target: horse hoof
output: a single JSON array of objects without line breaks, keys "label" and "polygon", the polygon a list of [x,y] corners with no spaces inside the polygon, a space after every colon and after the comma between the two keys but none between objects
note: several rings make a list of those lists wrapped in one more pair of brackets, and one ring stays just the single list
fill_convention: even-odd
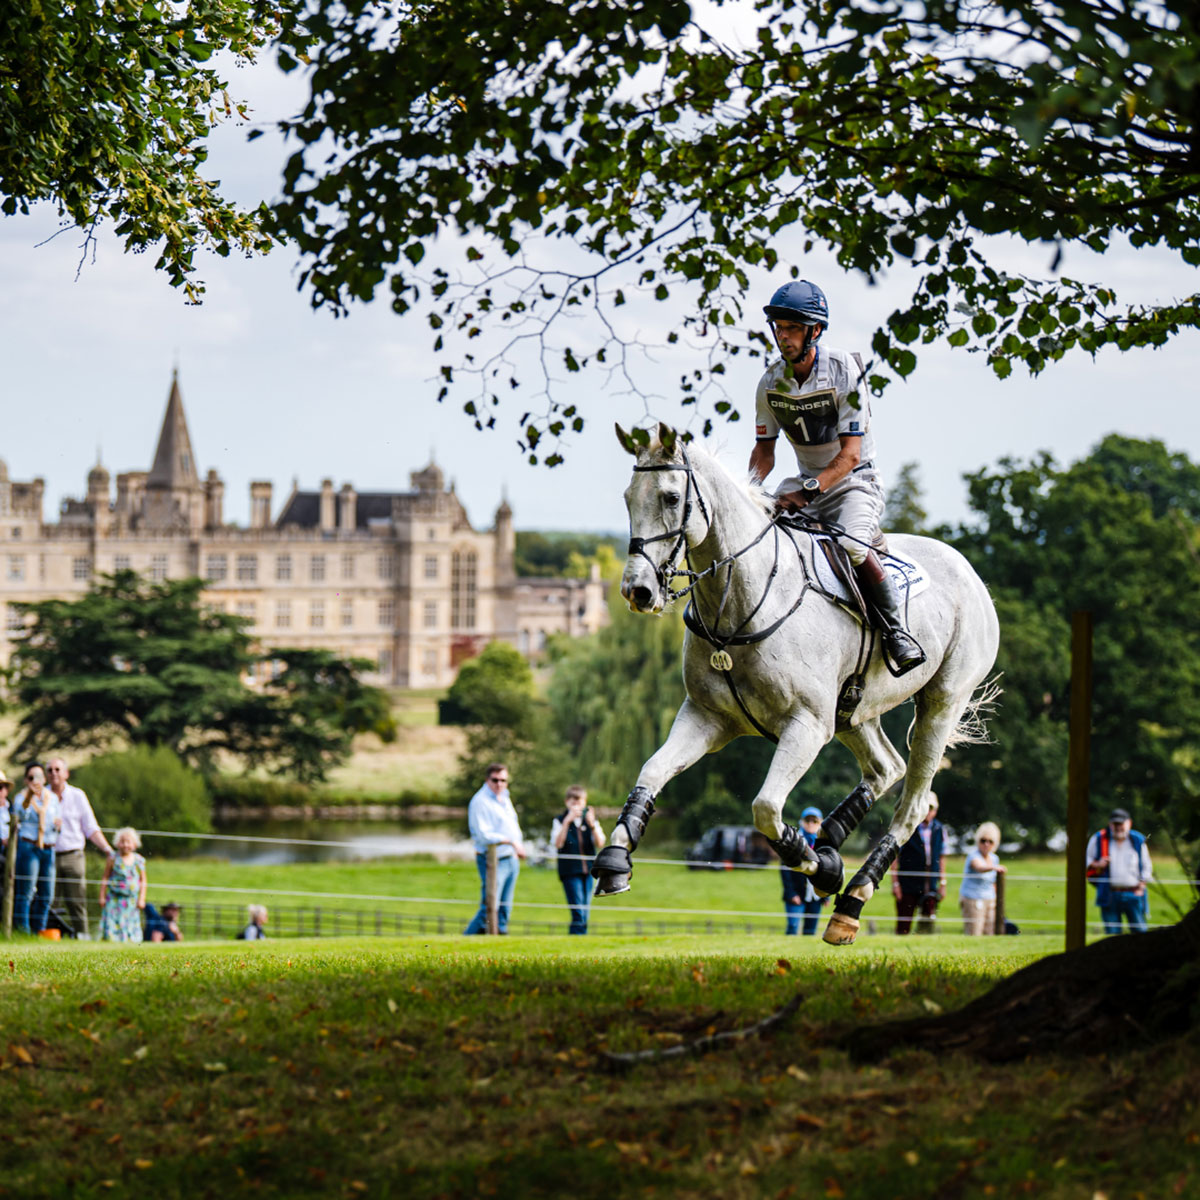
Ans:
[{"label": "horse hoof", "polygon": [[823,937],[824,942],[831,945],[849,945],[854,943],[861,924],[856,918],[846,916],[835,911],[831,916]]},{"label": "horse hoof", "polygon": [[598,876],[594,892],[594,897],[601,897],[614,895],[629,891],[631,886],[630,881],[631,877],[630,873],[615,873],[605,872]]}]

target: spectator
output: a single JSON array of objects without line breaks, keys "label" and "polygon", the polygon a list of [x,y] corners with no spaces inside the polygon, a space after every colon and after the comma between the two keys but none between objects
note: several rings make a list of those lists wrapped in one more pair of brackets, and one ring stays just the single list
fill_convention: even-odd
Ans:
[{"label": "spectator", "polygon": [[148,902],[145,908],[145,940],[153,943],[168,942],[178,942],[184,940],[178,921],[180,914],[180,906],[175,902],[167,902],[160,912]]},{"label": "spectator", "polygon": [[0,771],[0,899],[5,895],[5,883],[7,875],[7,852],[12,811],[9,802],[9,795],[11,788],[11,782],[3,771]]},{"label": "spectator", "polygon": [[571,915],[568,934],[583,935],[587,933],[589,906],[593,883],[590,873],[593,855],[605,845],[605,835],[591,808],[587,806],[587,790],[581,785],[571,785],[565,793],[565,810],[551,823],[551,841],[557,852],[557,867]]},{"label": "spectator", "polygon": [[89,935],[85,849],[86,842],[90,841],[111,860],[114,851],[97,822],[87,795],[79,788],[69,784],[69,768],[62,757],[49,759],[47,767],[50,788],[59,799],[62,813],[62,829],[56,845],[55,862],[57,897],[66,910],[68,923],[77,937],[86,940]]},{"label": "spectator", "polygon": [[17,816],[17,851],[15,865],[14,928],[25,933],[40,933],[46,926],[54,889],[54,847],[62,824],[58,797],[45,788],[45,774],[40,764],[32,763],[25,770],[25,788],[11,801]]},{"label": "spectator", "polygon": [[892,869],[892,890],[895,900],[897,916],[895,933],[906,936],[911,930],[914,915],[919,907],[921,916],[917,926],[919,932],[934,933],[937,907],[946,894],[946,879],[943,855],[944,841],[944,828],[937,818],[939,803],[935,794],[930,792],[926,816],[900,850]]},{"label": "spectator", "polygon": [[[823,900],[818,896],[812,886],[810,877],[781,864],[781,875],[786,916],[785,935],[797,935],[800,931],[801,919],[803,916],[803,935],[816,935]],[[801,812],[801,831],[810,846],[815,845],[820,829],[822,818],[821,809],[810,805]]]},{"label": "spectator", "polygon": [[977,849],[968,855],[960,891],[960,901],[965,935],[991,935],[994,931],[996,896],[996,876],[1006,872],[1006,868],[1000,864],[996,852],[1000,836],[999,828],[994,822],[985,822],[977,829],[975,837]]},{"label": "spectator", "polygon": [[1148,915],[1148,897],[1146,884],[1152,880],[1152,867],[1144,835],[1132,830],[1132,821],[1129,813],[1120,807],[1111,812],[1108,827],[1100,830],[1088,841],[1086,875],[1096,888],[1096,903],[1101,912],[1105,933],[1110,935],[1122,933],[1122,917],[1128,923],[1130,932],[1145,932]]},{"label": "spectator", "polygon": [[264,905],[252,904],[247,907],[249,922],[237,936],[239,940],[265,940],[267,936],[264,927],[268,919],[268,910]]},{"label": "spectator", "polygon": [[114,835],[115,851],[107,861],[100,888],[100,936],[102,940],[139,943],[143,941],[142,914],[146,901],[147,877],[145,859],[137,852],[141,843],[139,835],[132,827],[121,827]]},{"label": "spectator", "polygon": [[486,772],[486,781],[469,801],[468,818],[470,833],[475,845],[477,869],[482,883],[480,908],[464,931],[468,935],[487,933],[487,852],[490,845],[498,846],[497,859],[498,930],[502,935],[507,932],[509,913],[520,865],[526,854],[518,819],[508,792],[509,772],[505,765],[497,762],[489,765]]}]

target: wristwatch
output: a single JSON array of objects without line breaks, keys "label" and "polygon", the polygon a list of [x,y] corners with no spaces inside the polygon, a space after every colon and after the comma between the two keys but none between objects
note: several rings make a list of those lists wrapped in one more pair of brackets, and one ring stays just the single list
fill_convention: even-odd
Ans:
[{"label": "wristwatch", "polygon": [[809,477],[804,479],[801,485],[801,490],[810,498],[815,496],[821,494],[821,487],[819,479],[815,477]]}]

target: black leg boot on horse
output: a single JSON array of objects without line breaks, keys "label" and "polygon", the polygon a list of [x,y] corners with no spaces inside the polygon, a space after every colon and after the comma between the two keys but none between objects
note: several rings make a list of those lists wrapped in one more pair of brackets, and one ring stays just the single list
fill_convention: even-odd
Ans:
[{"label": "black leg boot on horse", "polygon": [[[844,875],[842,860],[836,850],[829,845],[810,847],[803,834],[796,828],[785,823],[779,840],[768,838],[768,843],[775,851],[784,865],[792,869],[800,870],[807,875],[814,889],[822,897],[839,891]],[[805,868],[805,864],[816,864],[815,870]]]},{"label": "black leg boot on horse", "polygon": [[823,868],[812,879],[813,886],[822,898],[840,891],[844,878],[844,868],[839,849],[845,840],[861,822],[876,800],[874,790],[862,780],[853,791],[823,820],[814,850],[821,862]]},{"label": "black leg boot on horse", "polygon": [[635,786],[628,798],[617,821],[617,828],[624,827],[627,845],[616,845],[616,829],[612,841],[598,852],[593,862],[591,873],[596,880],[594,895],[598,897],[619,894],[629,890],[632,871],[631,853],[637,846],[655,809],[655,801],[648,788]]},{"label": "black leg boot on horse", "polygon": [[926,655],[918,642],[906,630],[899,611],[899,604],[896,592],[875,551],[871,549],[862,563],[855,567],[856,578],[875,611],[886,657],[890,660],[894,675],[900,676],[926,662]]},{"label": "black leg boot on horse", "polygon": [[[838,896],[823,938],[826,943],[833,945],[848,945],[854,942],[860,926],[860,916],[865,902],[876,889],[899,852],[899,845],[895,837],[889,833],[884,835],[868,855],[862,866],[852,878],[846,890]],[[852,894],[856,889],[865,890],[868,895],[864,898]]]}]

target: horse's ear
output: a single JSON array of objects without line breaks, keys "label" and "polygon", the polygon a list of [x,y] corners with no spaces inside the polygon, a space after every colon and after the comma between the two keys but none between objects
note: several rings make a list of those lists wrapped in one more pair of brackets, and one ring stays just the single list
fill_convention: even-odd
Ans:
[{"label": "horse's ear", "polygon": [[677,433],[672,427],[660,422],[659,427],[659,439],[663,449],[667,455],[673,455],[677,440]]},{"label": "horse's ear", "polygon": [[637,447],[633,437],[622,428],[619,423],[615,423],[614,427],[618,441],[622,447],[627,453],[636,457],[637,453]]}]

